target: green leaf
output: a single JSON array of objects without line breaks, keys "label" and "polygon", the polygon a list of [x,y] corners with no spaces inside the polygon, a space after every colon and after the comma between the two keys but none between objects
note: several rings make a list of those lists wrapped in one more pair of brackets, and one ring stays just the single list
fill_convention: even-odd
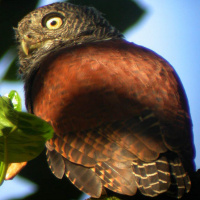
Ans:
[{"label": "green leaf", "polygon": [[[12,104],[9,98],[5,97],[0,97],[0,136],[2,135],[3,137],[3,130],[14,126],[13,123],[13,122],[16,123],[17,119],[14,119],[18,116],[16,112],[12,107]],[[12,118],[13,115],[13,119],[12,121],[8,119]]]},{"label": "green leaf", "polygon": [[[50,124],[43,120],[31,114],[17,111],[13,109],[8,100],[8,98],[4,97],[0,97],[0,161],[4,161],[5,154],[7,154],[7,161],[8,163],[28,161],[34,158],[40,154],[44,148],[45,142],[53,137],[53,129]],[[7,152],[4,151],[5,145],[7,145]],[[7,140],[5,144],[5,136]]]},{"label": "green leaf", "polygon": [[5,178],[9,163],[14,163],[28,161],[34,158],[40,154],[44,148],[45,142],[53,137],[53,128],[45,121],[31,114],[21,112],[21,99],[16,91],[11,91],[8,95],[8,97],[0,97],[0,185],[2,184]]},{"label": "green leaf", "polygon": [[0,160],[0,186],[2,184],[5,178],[7,169],[8,168],[8,164],[4,162],[1,162]]},{"label": "green leaf", "polygon": [[12,90],[9,94],[8,96],[12,103],[14,109],[18,111],[21,111],[22,110],[21,99],[21,98],[18,93],[14,90]]},{"label": "green leaf", "polygon": [[7,158],[8,160],[7,149],[7,136],[3,137],[0,137],[4,139],[4,144],[5,144],[3,148],[4,153],[3,161],[4,162],[0,161],[0,185],[2,184],[5,178],[8,167],[8,162]]}]

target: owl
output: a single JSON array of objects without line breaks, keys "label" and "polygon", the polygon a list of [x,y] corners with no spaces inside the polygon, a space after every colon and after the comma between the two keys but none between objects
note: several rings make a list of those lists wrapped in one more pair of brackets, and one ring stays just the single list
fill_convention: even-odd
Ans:
[{"label": "owl", "polygon": [[32,113],[50,123],[54,130],[54,136],[46,144],[47,161],[52,172],[57,178],[62,179],[65,175],[80,190],[93,197],[98,198],[107,191],[110,191],[124,195],[133,196],[138,192],[146,196],[154,197],[163,193],[180,199],[184,194],[190,191],[191,183],[189,174],[194,171],[194,151],[192,125],[187,98],[181,81],[171,65],[159,55],[147,48],[126,41],[121,33],[106,20],[99,11],[91,7],[75,5],[68,3],[54,3],[37,9],[31,12],[20,21],[16,30],[16,38],[18,45],[19,65],[19,73],[24,83],[26,105],[28,112]]}]

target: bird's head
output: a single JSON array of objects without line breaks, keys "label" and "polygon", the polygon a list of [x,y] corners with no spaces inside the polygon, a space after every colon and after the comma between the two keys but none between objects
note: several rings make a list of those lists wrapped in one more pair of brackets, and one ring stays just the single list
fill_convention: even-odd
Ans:
[{"label": "bird's head", "polygon": [[117,29],[110,25],[108,21],[103,17],[101,13],[94,8],[90,7],[74,5],[69,3],[54,3],[37,9],[33,11],[23,18],[18,24],[18,28],[15,28],[16,38],[18,43],[20,66],[20,73],[23,75],[28,72],[33,62],[35,63],[43,57],[59,49],[72,46],[81,44],[87,42],[94,42],[103,40],[107,40],[115,38],[121,38],[122,36],[120,32]]}]

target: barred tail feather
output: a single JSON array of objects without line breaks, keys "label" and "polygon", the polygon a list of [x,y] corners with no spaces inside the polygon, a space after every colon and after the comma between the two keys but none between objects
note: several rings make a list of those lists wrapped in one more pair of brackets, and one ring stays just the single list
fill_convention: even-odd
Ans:
[{"label": "barred tail feather", "polygon": [[159,194],[167,191],[169,187],[170,181],[169,167],[168,162],[167,162],[165,157],[162,157],[157,160],[153,162],[149,162],[147,163],[140,160],[135,161],[131,164],[133,164],[133,170],[138,188],[142,194],[153,197],[158,195]]},{"label": "barred tail feather", "polygon": [[175,159],[169,161],[170,166],[171,180],[171,185],[168,191],[168,195],[171,196],[178,198],[181,198],[185,192],[187,193],[189,192],[191,187],[191,183],[190,179],[188,175],[185,171],[183,167],[180,159],[179,158],[175,158]]},{"label": "barred tail feather", "polygon": [[153,197],[165,192],[170,196],[176,197],[177,198],[181,198],[184,194],[185,192],[189,192],[190,190],[191,184],[189,176],[187,174],[184,169],[180,159],[176,157],[169,155],[170,159],[166,159],[168,158],[164,156],[159,157],[156,161],[150,162],[147,163],[140,160],[133,161],[132,165],[133,167],[133,171],[138,188],[143,195],[149,196]]}]

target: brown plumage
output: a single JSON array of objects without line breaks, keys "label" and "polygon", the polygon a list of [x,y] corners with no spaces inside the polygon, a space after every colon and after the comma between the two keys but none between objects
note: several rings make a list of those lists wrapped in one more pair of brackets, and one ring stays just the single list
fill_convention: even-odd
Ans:
[{"label": "brown plumage", "polygon": [[26,16],[19,24],[16,34],[21,46],[19,46],[20,72],[25,83],[26,103],[28,110],[51,124],[55,131],[54,137],[47,143],[47,158],[50,168],[57,178],[62,178],[64,173],[77,188],[94,197],[99,197],[104,187],[121,194],[128,195],[134,195],[138,188],[142,194],[149,196],[155,196],[161,193],[167,193],[178,198],[190,190],[190,180],[187,173],[194,170],[194,153],[192,135],[192,127],[188,105],[184,90],[178,76],[168,62],[152,51],[124,40],[118,30],[113,27],[93,8],[78,6],[66,3],[57,3],[40,8]]}]

